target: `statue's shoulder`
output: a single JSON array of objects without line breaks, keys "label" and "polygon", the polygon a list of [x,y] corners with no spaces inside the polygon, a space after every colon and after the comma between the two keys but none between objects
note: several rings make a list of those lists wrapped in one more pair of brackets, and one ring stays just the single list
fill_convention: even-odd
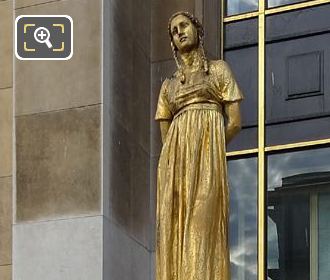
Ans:
[{"label": "statue's shoulder", "polygon": [[169,83],[169,79],[168,78],[164,78],[166,79],[162,82],[161,90],[162,92],[166,92],[168,88]]},{"label": "statue's shoulder", "polygon": [[180,76],[179,71],[175,71],[170,77],[166,77],[162,84],[162,87],[166,88],[170,88],[169,87],[174,85],[178,82],[179,74]]},{"label": "statue's shoulder", "polygon": [[169,90],[169,89],[175,80],[175,77],[172,76],[168,78],[164,78],[166,79],[162,82],[161,91],[165,93],[166,94]]},{"label": "statue's shoulder", "polygon": [[219,59],[221,60],[210,60],[209,63],[209,67],[210,71],[215,72],[221,71],[225,70],[229,68],[228,63],[226,61]]}]

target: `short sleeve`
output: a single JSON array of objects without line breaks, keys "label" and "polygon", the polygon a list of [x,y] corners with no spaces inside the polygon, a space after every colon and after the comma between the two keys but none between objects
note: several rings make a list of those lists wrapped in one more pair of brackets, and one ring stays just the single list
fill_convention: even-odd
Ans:
[{"label": "short sleeve", "polygon": [[160,91],[157,108],[155,118],[155,120],[170,120],[174,117],[173,116],[170,110],[169,106],[168,97],[167,99],[168,84],[169,80],[167,78],[163,83]]},{"label": "short sleeve", "polygon": [[243,99],[243,96],[241,91],[228,64],[224,61],[220,61],[221,65],[220,63],[218,70],[220,75],[220,89],[221,99],[225,102],[232,102],[239,101]]}]

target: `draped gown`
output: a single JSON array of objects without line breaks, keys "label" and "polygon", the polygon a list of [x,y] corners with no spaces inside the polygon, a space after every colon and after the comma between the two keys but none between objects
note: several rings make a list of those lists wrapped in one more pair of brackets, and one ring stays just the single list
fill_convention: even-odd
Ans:
[{"label": "draped gown", "polygon": [[230,280],[230,268],[228,238],[229,206],[226,158],[225,153],[225,120],[223,105],[228,102],[236,102],[242,100],[242,95],[232,74],[225,61],[209,61],[209,74],[199,71],[186,75],[186,80],[184,84],[180,83],[180,78],[175,75],[170,79],[165,79],[160,92],[155,120],[169,120],[171,124],[164,142],[159,161],[157,177],[157,219],[156,232],[157,236],[156,253],[156,280]]}]

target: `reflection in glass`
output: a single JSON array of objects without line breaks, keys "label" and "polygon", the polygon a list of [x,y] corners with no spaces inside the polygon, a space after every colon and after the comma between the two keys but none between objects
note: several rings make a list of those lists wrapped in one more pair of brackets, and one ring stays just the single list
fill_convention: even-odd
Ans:
[{"label": "reflection in glass", "polygon": [[234,0],[236,1],[231,0],[227,0],[226,3],[226,15],[229,16],[237,14],[249,12],[258,10],[258,0]]},{"label": "reflection in glass", "polygon": [[238,135],[230,143],[227,148],[228,151],[242,150],[256,148],[258,144],[257,130],[258,94],[258,88],[257,51],[257,47],[251,47],[249,48],[243,48],[225,52],[225,59],[229,64],[244,95],[244,102],[241,103],[242,129]]},{"label": "reflection in glass", "polygon": [[330,11],[330,4],[306,9],[300,9],[284,13],[275,14],[266,17],[266,48],[265,69],[266,113],[266,146],[317,140],[330,138],[329,124],[330,120],[330,85],[329,81],[330,69],[327,64],[330,60],[330,32],[323,32],[330,29],[329,15]]},{"label": "reflection in glass", "polygon": [[268,0],[268,8],[272,8],[273,7],[285,5],[297,3],[302,2],[306,2],[306,0]]},{"label": "reflection in glass", "polygon": [[248,158],[244,159],[232,160],[228,162],[229,181],[230,189],[230,247],[231,269],[232,279],[239,280],[257,280],[257,162],[256,158]]},{"label": "reflection in glass", "polygon": [[319,228],[318,239],[318,246],[319,250],[318,259],[319,259],[318,272],[319,280],[326,280],[330,279],[330,265],[329,267],[330,259],[330,241],[329,243],[330,234],[330,192],[319,195],[318,206],[319,211],[318,216],[319,223],[318,228]]},{"label": "reflection in glass", "polygon": [[268,270],[268,279],[277,280],[309,280],[312,272],[316,270],[320,276],[324,273],[326,277],[319,277],[318,280],[330,279],[330,270],[322,264],[329,263],[330,257],[329,250],[325,253],[320,249],[318,253],[319,263],[319,267],[316,261],[310,259],[311,253],[319,250],[315,245],[323,240],[327,240],[327,245],[330,238],[330,224],[328,220],[324,223],[322,217],[329,214],[330,206],[330,196],[324,194],[329,194],[330,186],[330,148],[321,149],[272,155],[268,157],[268,198],[267,202],[268,220],[268,262],[267,266]]},{"label": "reflection in glass", "polygon": [[229,23],[225,25],[225,46],[224,59],[228,62],[241,89],[244,96],[244,100],[241,105],[242,129],[238,135],[230,143],[227,148],[227,151],[232,151],[256,148],[258,144],[257,130],[258,118],[257,120],[258,104],[258,29],[258,23],[257,19],[249,19],[236,22]]}]

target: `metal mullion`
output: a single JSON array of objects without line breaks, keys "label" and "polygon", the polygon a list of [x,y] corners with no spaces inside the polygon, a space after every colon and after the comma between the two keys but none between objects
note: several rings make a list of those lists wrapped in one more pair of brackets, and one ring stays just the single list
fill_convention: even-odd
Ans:
[{"label": "metal mullion", "polygon": [[271,8],[266,10],[265,13],[267,15],[281,13],[296,10],[310,7],[317,6],[324,4],[330,3],[330,0],[313,0],[315,1],[311,1],[300,3],[294,4],[278,7]]},{"label": "metal mullion", "polygon": [[225,0],[221,0],[221,5],[220,18],[220,33],[221,31],[220,38],[220,58],[223,59],[224,59],[224,37],[225,39],[224,32],[224,27],[225,11],[224,13],[225,5]]},{"label": "metal mullion", "polygon": [[318,278],[318,194],[317,192],[313,192],[310,196],[310,279],[313,280],[317,280]]},{"label": "metal mullion", "polygon": [[259,12],[251,12],[247,13],[241,14],[225,17],[224,20],[225,23],[229,22],[238,21],[251,18],[255,18],[258,17]]},{"label": "metal mullion", "polygon": [[266,147],[265,150],[266,152],[279,151],[293,149],[309,147],[314,147],[319,146],[326,145],[330,144],[330,138],[325,139],[317,140],[303,142],[299,142],[287,144],[278,145],[270,146]]},{"label": "metal mullion", "polygon": [[265,246],[265,231],[266,227],[265,222],[265,6],[265,0],[259,0],[258,30],[258,280],[265,280]]},{"label": "metal mullion", "polygon": [[246,155],[257,154],[258,152],[258,148],[254,148],[256,149],[250,149],[242,150],[227,152],[226,155],[228,157],[233,157],[242,155]]},{"label": "metal mullion", "polygon": [[[313,0],[315,1],[311,1],[300,3],[294,4],[271,8],[267,9],[263,12],[267,15],[277,14],[281,13],[286,12],[302,9],[310,7],[313,7],[325,4],[329,4],[330,0]],[[260,8],[258,12],[250,12],[231,16],[225,17],[224,18],[223,22],[225,23],[238,21],[251,18],[255,18],[258,17]]]},{"label": "metal mullion", "polygon": [[[265,152],[283,151],[302,148],[326,146],[330,144],[330,137],[325,139],[308,141],[304,142],[297,142],[288,144],[284,144],[269,146],[265,146]],[[259,150],[258,148],[254,148],[250,149],[238,150],[227,152],[226,155],[228,157],[232,157],[248,155],[257,154]]]}]

